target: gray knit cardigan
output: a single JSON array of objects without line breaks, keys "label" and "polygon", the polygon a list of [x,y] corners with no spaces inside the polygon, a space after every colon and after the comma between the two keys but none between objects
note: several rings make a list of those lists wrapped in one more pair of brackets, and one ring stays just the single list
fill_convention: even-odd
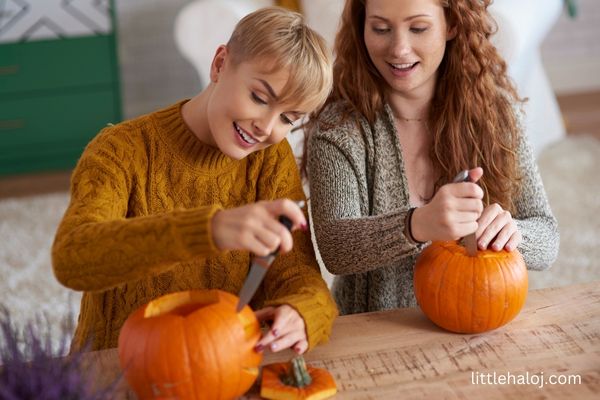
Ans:
[{"label": "gray knit cardigan", "polygon": [[[336,276],[333,286],[333,293],[341,313],[347,314],[412,306],[416,305],[413,288],[413,269],[417,257],[425,245],[412,245],[403,234],[405,214],[410,207],[408,187],[405,175],[401,148],[390,107],[386,105],[385,111],[371,128],[365,120],[361,119],[362,130],[357,128],[353,118],[326,130],[317,130],[308,140],[308,167],[312,215],[317,244],[326,268]],[[557,256],[559,241],[557,222],[551,211],[533,155],[526,139],[522,136],[518,150],[520,166],[523,176],[520,195],[516,200],[516,212],[513,216],[524,238],[518,249],[522,254],[529,270],[546,270]],[[321,119],[330,125],[338,118],[339,106],[328,106]]]}]

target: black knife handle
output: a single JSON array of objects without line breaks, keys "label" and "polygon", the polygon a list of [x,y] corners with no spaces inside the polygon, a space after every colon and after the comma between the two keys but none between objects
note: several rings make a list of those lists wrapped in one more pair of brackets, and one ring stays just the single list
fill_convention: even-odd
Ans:
[{"label": "black knife handle", "polygon": [[[278,219],[281,224],[283,224],[291,233],[292,225],[293,227],[293,222],[287,217],[283,215],[280,215]],[[279,252],[280,248],[279,246],[276,250],[269,254],[271,255],[268,256],[276,256]]]},{"label": "black knife handle", "polygon": [[285,215],[281,215],[279,218],[279,222],[282,224],[291,232],[292,226],[293,226],[293,222],[287,217]]}]

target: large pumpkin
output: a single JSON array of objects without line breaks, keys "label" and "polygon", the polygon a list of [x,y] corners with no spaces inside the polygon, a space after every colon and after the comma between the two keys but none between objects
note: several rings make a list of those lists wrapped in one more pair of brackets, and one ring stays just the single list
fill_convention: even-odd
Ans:
[{"label": "large pumpkin", "polygon": [[465,248],[455,242],[435,242],[423,250],[417,261],[414,273],[414,288],[417,301],[423,312],[437,325],[447,330],[460,333],[477,333],[495,329],[511,321],[520,311],[526,299],[528,284],[527,270],[521,254],[515,250],[511,252],[503,251],[497,252],[489,250],[478,251],[476,257],[469,257]]},{"label": "large pumpkin", "polygon": [[159,298],[141,307],[129,316],[122,328],[119,338],[119,357],[121,367],[129,384],[141,400],[165,398],[190,399],[233,399],[245,393],[256,380],[262,356],[253,349],[261,335],[259,324],[252,310],[247,305],[239,314],[235,311],[238,298],[232,294],[217,290],[201,290],[174,293]]}]

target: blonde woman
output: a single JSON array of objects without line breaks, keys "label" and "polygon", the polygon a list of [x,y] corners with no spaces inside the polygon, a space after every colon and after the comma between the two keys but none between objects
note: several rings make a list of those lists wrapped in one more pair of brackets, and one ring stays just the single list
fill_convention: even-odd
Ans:
[{"label": "blonde woman", "polygon": [[[53,248],[53,264],[56,277],[66,286],[84,292],[73,348],[80,348],[90,340],[92,350],[116,346],[120,328],[130,313],[143,304],[166,293],[190,289],[215,288],[238,294],[248,272],[251,254],[266,255],[280,247],[281,254],[270,268],[252,304],[260,320],[272,320],[271,327],[258,343],[256,351],[291,348],[299,354],[327,339],[337,310],[316,263],[306,228],[306,216],[292,200],[302,200],[304,196],[295,160],[285,137],[301,117],[323,103],[331,88],[331,58],[322,38],[306,26],[300,14],[274,7],[259,10],[243,18],[236,27],[228,43],[217,48],[211,67],[209,86],[196,96],[150,114],[106,128],[87,146],[72,176],[71,201],[57,232]],[[277,220],[283,214],[293,222],[293,235]]]}]

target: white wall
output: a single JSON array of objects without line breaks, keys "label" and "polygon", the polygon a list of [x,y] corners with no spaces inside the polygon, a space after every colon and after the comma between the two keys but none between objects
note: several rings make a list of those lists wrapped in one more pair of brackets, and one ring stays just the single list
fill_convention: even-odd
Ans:
[{"label": "white wall", "polygon": [[600,90],[600,0],[577,0],[579,15],[574,19],[568,18],[566,11],[557,22],[545,40],[542,46],[542,56],[545,68],[551,83],[556,93],[561,94]]},{"label": "white wall", "polygon": [[[116,0],[121,80],[124,112],[125,118],[133,117],[170,104],[182,98],[194,96],[201,87],[199,79],[194,69],[177,51],[173,37],[173,24],[178,11],[192,0]],[[574,20],[568,18],[565,13],[556,24],[544,42],[542,52],[545,67],[553,87],[559,94],[591,90],[600,90],[600,0],[578,0],[579,8],[579,16]],[[333,36],[337,24],[330,23],[331,32],[326,32],[326,36]],[[309,20],[318,19],[319,14],[310,9]],[[326,4],[328,0],[317,0]],[[334,7],[335,1],[328,7]],[[309,4],[317,1],[309,0]]]},{"label": "white wall", "polygon": [[175,46],[173,32],[173,24],[178,11],[191,0],[115,0],[116,4],[121,86],[123,104],[124,118],[131,118],[171,104],[180,99],[193,96],[200,90],[200,81],[194,69],[179,53]]}]

